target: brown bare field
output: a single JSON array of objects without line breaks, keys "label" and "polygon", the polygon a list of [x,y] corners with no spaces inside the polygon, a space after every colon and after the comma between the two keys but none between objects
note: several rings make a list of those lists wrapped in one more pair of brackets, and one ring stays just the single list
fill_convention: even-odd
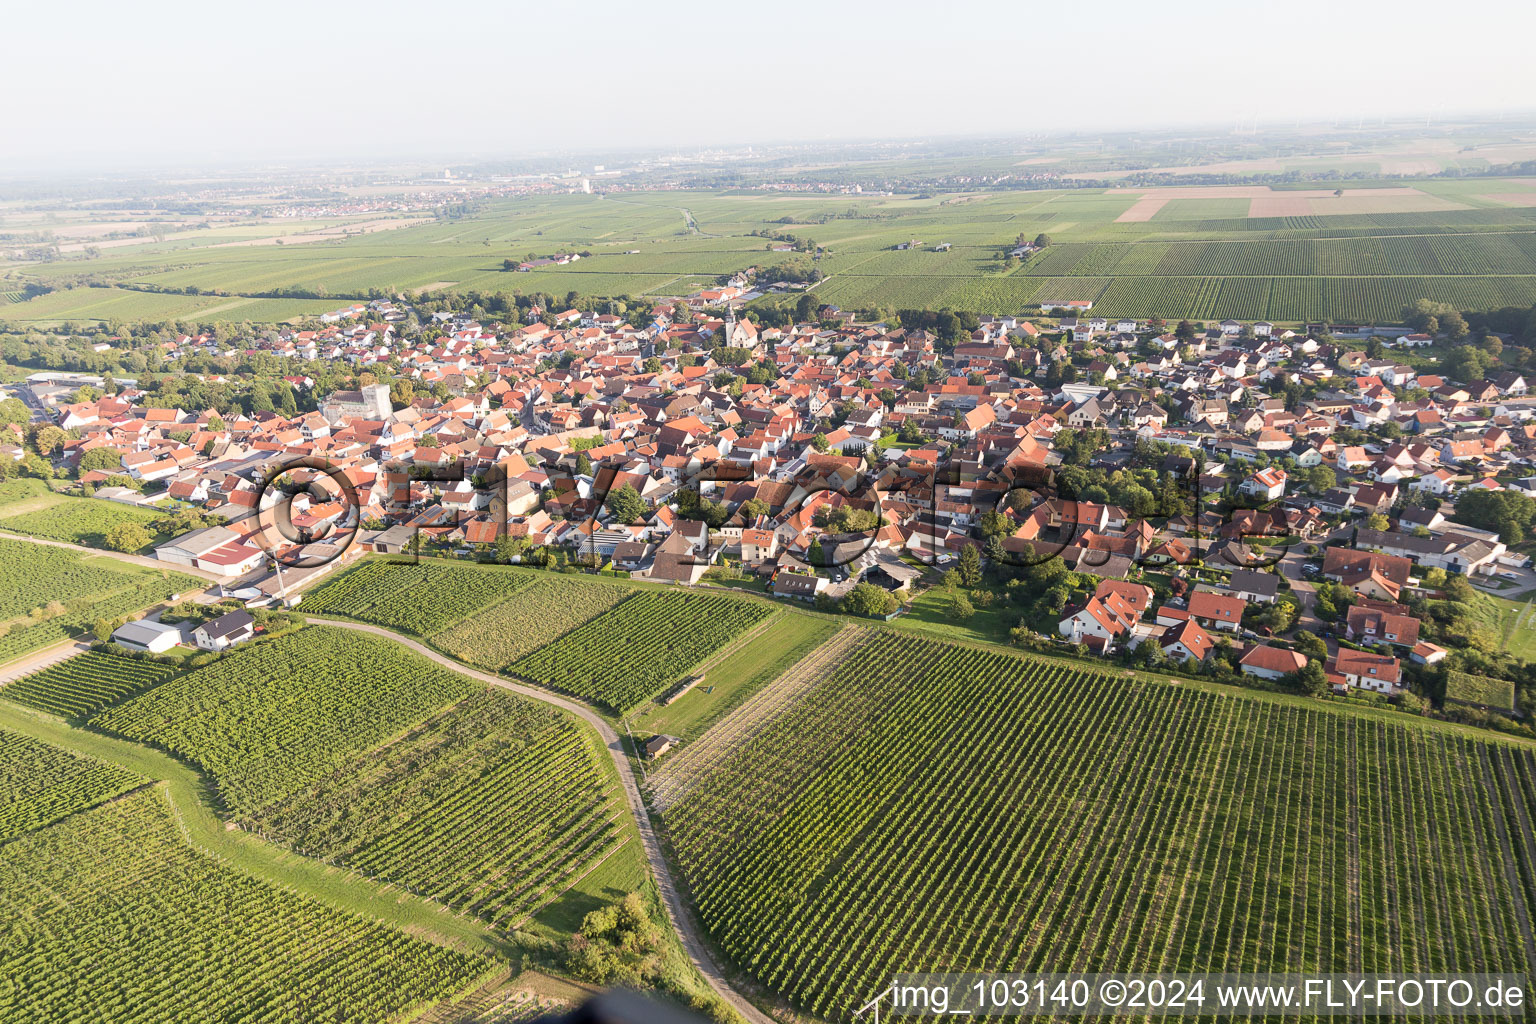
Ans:
[{"label": "brown bare field", "polygon": [[416,291],[434,291],[448,288],[460,283],[456,281],[443,280],[445,281],[435,281],[422,286]]},{"label": "brown bare field", "polygon": [[1115,222],[1119,223],[1140,222],[1150,221],[1167,203],[1169,199],[1150,196],[1146,196],[1136,201],[1133,205],[1116,217]]},{"label": "brown bare field", "polygon": [[1278,193],[1267,196],[1252,198],[1248,212],[1248,218],[1273,217],[1308,216],[1313,214],[1311,193],[1302,193],[1290,194]]},{"label": "brown bare field", "polygon": [[1478,196],[1478,198],[1512,206],[1526,207],[1531,206],[1536,206],[1536,191],[1527,191],[1523,192],[1507,192],[1484,194]]}]

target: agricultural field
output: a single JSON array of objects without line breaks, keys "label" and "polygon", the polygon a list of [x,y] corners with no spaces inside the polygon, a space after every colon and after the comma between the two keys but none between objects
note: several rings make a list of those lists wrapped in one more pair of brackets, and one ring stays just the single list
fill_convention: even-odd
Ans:
[{"label": "agricultural field", "polygon": [[0,662],[82,634],[94,620],[123,615],[162,600],[171,594],[198,587],[197,580],[178,573],[135,567],[105,556],[89,555],[67,549],[0,538]]},{"label": "agricultural field", "polygon": [[604,751],[567,715],[549,706],[496,689],[485,688],[379,749],[358,754],[311,786],[240,820],[243,827],[305,855],[339,863],[508,930],[558,895],[615,849],[626,819],[623,800],[604,772]]},{"label": "agricultural field", "polygon": [[480,684],[439,667],[390,640],[333,627],[311,626],[294,633],[243,646],[202,668],[191,671],[92,718],[91,725],[172,752],[212,776],[225,806],[237,814],[249,813],[315,784],[357,755],[480,688]]},{"label": "agricultural field", "polygon": [[[528,197],[493,201],[472,217],[295,245],[148,245],[9,270],[4,291],[17,291],[29,280],[62,282],[84,270],[122,287],[65,289],[27,301],[0,303],[0,320],[30,322],[181,317],[256,322],[316,314],[378,289],[400,291],[449,286],[464,291],[567,294],[590,297],[687,294],[727,273],[806,257],[773,251],[766,235],[786,232],[828,247],[816,295],[849,308],[946,306],[983,312],[1024,312],[1043,295],[1101,299],[1106,315],[1259,318],[1290,322],[1315,315],[1343,322],[1397,316],[1404,295],[1475,307],[1536,302],[1536,189],[1525,178],[1339,183],[1340,189],[1249,186],[999,192],[917,196],[831,196],[702,191]],[[592,253],[576,263],[523,273],[504,271],[501,260],[563,249]],[[1043,232],[1054,244],[1022,266],[998,262],[998,251]],[[256,297],[279,289],[324,287],[334,299],[300,300]],[[219,297],[132,291],[146,287],[220,289]],[[1314,286],[1320,297],[1316,306],[1293,298]],[[916,238],[917,250],[895,251],[895,245]]]},{"label": "agricultural field", "polygon": [[5,977],[4,1012],[9,1019],[48,1024],[95,1020],[126,1024],[157,1024],[164,1021],[254,1020],[291,1024],[321,1020],[362,1024],[405,1020],[489,976],[498,967],[489,959],[440,947],[247,876],[195,850],[183,839],[163,792],[153,788],[72,817],[8,844],[0,864],[0,901],[6,908],[8,941],[0,945],[0,973]]},{"label": "agricultural field", "polygon": [[742,633],[780,611],[764,603],[708,594],[645,591],[514,663],[508,671],[600,705],[620,714],[628,713],[681,678]]},{"label": "agricultural field", "polygon": [[0,844],[48,825],[142,785],[145,780],[124,769],[70,752],[9,731],[0,730]]},{"label": "agricultural field", "polygon": [[178,669],[171,663],[134,658],[112,651],[92,650],[61,661],[7,685],[0,692],[0,697],[65,718],[86,718],[111,705],[150,689],[170,678]]},{"label": "agricultural field", "polygon": [[45,508],[10,514],[0,507],[0,529],[92,547],[103,547],[105,534],[114,526],[125,523],[142,526],[151,534],[152,540],[160,540],[149,526],[151,522],[164,516],[164,511],[93,499],[59,497]]},{"label": "agricultural field", "polygon": [[458,565],[431,559],[414,562],[383,559],[368,559],[305,596],[305,612],[356,619],[427,637],[489,605],[512,596],[537,578],[531,570]]},{"label": "agricultural field", "polygon": [[1531,929],[1536,887],[1527,870],[1536,849],[1527,821],[1536,793],[1536,759],[1529,745],[1487,742],[1412,721],[1326,710],[1299,700],[1257,699],[1184,686],[1101,675],[1065,663],[931,641],[885,629],[764,729],[750,735],[663,816],[686,884],[714,941],[735,964],[805,1013],[842,1021],[902,969],[1054,971],[1425,971],[1447,963],[1523,972],[1536,952]]},{"label": "agricultural field", "polygon": [[808,615],[784,614],[708,666],[705,680],[667,706],[648,706],[630,719],[632,730],[670,735],[686,740],[700,734],[748,700],[798,662],[820,648],[841,628],[838,622]]},{"label": "agricultural field", "polygon": [[563,634],[607,612],[635,592],[632,588],[586,581],[579,578],[545,575],[517,591],[509,598],[431,636],[433,644],[463,662],[495,672]]}]

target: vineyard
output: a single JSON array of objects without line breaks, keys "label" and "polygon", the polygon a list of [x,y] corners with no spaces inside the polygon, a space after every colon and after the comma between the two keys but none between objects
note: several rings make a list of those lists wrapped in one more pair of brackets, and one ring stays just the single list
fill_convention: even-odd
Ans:
[{"label": "vineyard", "polygon": [[622,824],[622,806],[602,772],[601,750],[560,710],[499,690],[488,689],[475,694],[381,749],[357,756],[310,787],[241,820],[245,827],[307,856],[338,863],[507,928],[553,898],[615,847]]},{"label": "vineyard", "polygon": [[164,511],[94,499],[71,499],[52,504],[48,508],[10,515],[0,519],[0,529],[94,547],[103,547],[105,534],[116,525],[129,523],[145,527],[154,536],[148,524],[164,515]]},{"label": "vineyard", "polygon": [[4,586],[0,588],[0,619],[7,620],[44,606],[51,601],[66,603],[131,586],[138,581],[134,572],[109,567],[101,558],[90,559],[64,548],[42,546],[21,541],[0,539]]},{"label": "vineyard", "polygon": [[1530,749],[1308,707],[1107,677],[1073,667],[884,632],[792,707],[740,745],[664,817],[700,917],[726,954],[766,986],[816,1016],[844,1020],[899,969],[1058,971],[1526,971],[1534,960],[1536,759]]},{"label": "vineyard", "polygon": [[371,558],[305,596],[305,611],[362,620],[426,637],[497,601],[504,600],[532,582],[535,575],[528,570],[480,568],[428,560],[415,563]]},{"label": "vineyard", "polygon": [[434,644],[460,661],[496,672],[541,646],[604,613],[634,592],[627,588],[560,576],[547,576],[514,593],[512,597],[431,637]]},{"label": "vineyard", "polygon": [[142,784],[144,780],[126,770],[69,752],[12,732],[0,730],[0,844],[29,832],[51,824]]},{"label": "vineyard", "polygon": [[[676,193],[632,193],[621,203],[578,194],[492,204],[453,225],[423,224],[336,240],[321,253],[313,247],[152,244],[93,259],[95,274],[118,285],[224,290],[229,296],[153,293],[119,287],[75,288],[61,267],[30,266],[24,277],[62,286],[50,294],[0,307],[5,320],[32,321],[193,318],[215,308],[230,321],[260,322],[322,312],[335,303],[247,297],[279,287],[325,288],[338,298],[378,289],[392,293],[450,281],[459,292],[507,290],[508,279],[486,252],[520,254],[532,247],[589,249],[593,257],[568,266],[541,268],[519,279],[519,287],[584,297],[686,294],[729,272],[797,257],[765,251],[762,233],[789,230],[831,247],[819,266],[828,276],[814,294],[845,307],[952,308],[984,312],[1023,312],[1038,296],[1112,297],[1106,315],[1195,317],[1194,282],[1303,280],[1329,291],[1315,315],[1341,322],[1374,319],[1383,306],[1353,282],[1372,277],[1388,295],[1428,288],[1421,296],[1473,309],[1495,295],[1525,306],[1536,299],[1536,206],[1493,204],[1460,180],[1416,180],[1409,197],[1356,194],[1301,201],[1290,216],[1251,215],[1286,206],[1286,190],[1255,198],[1163,190],[1151,220],[1120,221],[1142,195],[1134,190],[1003,191],[951,199],[909,195],[853,197],[761,196],[702,189],[685,199],[700,233],[689,233]],[[1235,291],[1209,315],[1288,320],[1289,305],[1252,306]],[[1020,264],[998,259],[1017,236],[1048,232],[1054,244]],[[1524,180],[1488,178],[1470,187],[1528,192]],[[893,251],[913,236],[928,242],[917,250]],[[1143,278],[1161,285],[1118,288]],[[954,248],[932,251],[939,238]]]},{"label": "vineyard", "polygon": [[295,633],[242,647],[212,663],[163,684],[92,719],[91,725],[174,752],[213,776],[227,808],[244,814],[314,784],[356,755],[481,687],[466,678],[441,668],[386,639],[332,627],[311,626]]},{"label": "vineyard", "polygon": [[490,960],[439,947],[249,878],[192,849],[183,840],[163,795],[148,789],[9,843],[0,865],[0,902],[6,907],[5,942],[0,944],[0,1018],[39,1024],[110,1021],[114,1024],[161,1024],[168,1021],[262,1021],[271,1024],[374,1024],[404,1020],[496,971]]},{"label": "vineyard", "polygon": [[109,558],[19,541],[0,539],[0,638],[0,661],[80,635],[96,619],[123,615],[162,600],[169,595],[196,585],[195,579],[178,573],[147,571],[112,562]]},{"label": "vineyard", "polygon": [[7,685],[0,694],[9,700],[66,718],[90,716],[119,701],[152,688],[175,674],[176,668],[173,664],[136,659],[118,654],[92,650],[64,660]]},{"label": "vineyard", "polygon": [[592,621],[512,664],[511,672],[625,714],[657,694],[750,627],[778,611],[762,603],[709,594],[682,594],[647,591],[640,593]]}]

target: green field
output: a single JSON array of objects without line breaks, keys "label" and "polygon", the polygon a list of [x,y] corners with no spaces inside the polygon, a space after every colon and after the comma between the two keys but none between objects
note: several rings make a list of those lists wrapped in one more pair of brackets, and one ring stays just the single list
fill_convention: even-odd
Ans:
[{"label": "green field", "polygon": [[373,748],[397,732],[480,689],[480,684],[441,668],[392,641],[333,627],[309,627],[298,632],[239,648],[211,664],[167,682],[92,719],[93,726],[174,752],[212,776],[227,807],[238,813],[247,813],[313,785],[360,753]]},{"label": "green field", "polygon": [[0,844],[53,823],[141,785],[144,779],[119,767],[94,760],[13,732],[0,730]]},{"label": "green field", "polygon": [[667,706],[649,705],[630,719],[629,725],[634,731],[672,735],[687,740],[700,734],[837,632],[841,623],[828,619],[798,614],[786,614],[779,617],[708,667],[705,680]]},{"label": "green field", "polygon": [[241,820],[244,826],[301,854],[348,866],[509,930],[557,895],[614,850],[625,827],[623,801],[604,773],[605,753],[571,717],[551,707],[499,690],[481,690],[379,749],[360,753],[313,785]]},{"label": "green field", "polygon": [[165,515],[163,510],[128,505],[102,500],[50,495],[17,502],[9,509],[0,508],[0,530],[4,530],[92,547],[103,547],[105,535],[112,527],[125,523],[143,526],[154,541],[165,539],[157,536],[149,524]]},{"label": "green field", "polygon": [[512,673],[593,702],[621,714],[633,710],[687,674],[743,632],[779,611],[764,603],[708,594],[644,591],[510,666]]},{"label": "green field", "polygon": [[171,663],[134,658],[115,649],[105,652],[93,650],[54,664],[5,686],[0,695],[9,700],[66,718],[87,718],[111,705],[155,686],[175,675],[176,667]]},{"label": "green field", "polygon": [[1427,971],[1448,963],[1523,972],[1536,952],[1529,921],[1536,912],[1536,882],[1527,872],[1536,848],[1527,822],[1536,799],[1536,758],[1528,747],[1470,739],[1464,733],[1191,687],[1102,676],[1070,664],[930,641],[887,629],[763,730],[754,733],[665,815],[665,825],[701,918],[724,954],[768,989],[818,1017],[843,1020],[904,969],[1048,971]]},{"label": "green field", "polygon": [[0,646],[0,662],[83,634],[96,619],[121,616],[150,605],[175,593],[199,587],[196,580],[178,573],[137,567],[104,555],[88,555],[74,550],[0,538]]},{"label": "green field", "polygon": [[635,592],[629,588],[585,581],[579,578],[543,575],[507,599],[433,635],[433,644],[465,663],[496,672],[570,630],[606,612]]},{"label": "green field", "polygon": [[418,562],[369,559],[305,595],[304,610],[311,613],[357,619],[426,637],[495,602],[509,598],[537,578],[531,570],[454,565],[437,559]]},{"label": "green field", "polygon": [[[167,243],[106,252],[95,259],[13,267],[11,281],[61,281],[84,270],[121,288],[67,288],[29,301],[0,304],[0,319],[36,322],[119,319],[278,320],[332,309],[375,288],[402,292],[450,282],[457,291],[576,293],[583,296],[687,294],[724,273],[804,257],[771,252],[763,232],[810,238],[830,249],[816,293],[844,307],[951,307],[982,312],[1021,312],[1042,298],[1090,298],[1105,315],[1298,320],[1324,316],[1342,322],[1396,318],[1403,304],[1424,297],[1469,309],[1536,303],[1536,202],[1518,206],[1485,197],[1536,193],[1523,179],[1422,179],[1385,186],[1418,190],[1406,205],[1349,193],[1286,216],[1250,216],[1250,200],[1163,191],[1168,200],[1149,221],[1120,221],[1143,191],[1089,189],[918,196],[846,196],[698,191],[530,197],[493,201],[472,217],[305,245],[214,247]],[[504,272],[502,259],[565,249],[588,250],[590,258],[529,273]],[[1044,231],[1054,244],[1024,265],[999,263],[997,251]],[[253,297],[280,288],[325,288],[334,299],[300,300]],[[145,287],[219,289],[227,295],[179,295],[127,290]],[[916,251],[893,252],[895,244],[915,237],[925,244]]]},{"label": "green field", "polygon": [[161,791],[144,792],[70,818],[8,844],[0,864],[0,901],[6,909],[0,968],[5,980],[4,1013],[8,1019],[46,1024],[92,1020],[136,1024],[170,1021],[259,1020],[287,1024],[320,1020],[366,1024],[404,1019],[471,985],[497,969],[492,960],[434,945],[249,877],[196,850],[185,841]]}]

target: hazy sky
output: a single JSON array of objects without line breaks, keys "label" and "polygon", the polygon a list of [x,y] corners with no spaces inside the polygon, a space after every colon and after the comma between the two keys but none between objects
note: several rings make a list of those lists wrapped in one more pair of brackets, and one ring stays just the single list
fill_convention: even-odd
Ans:
[{"label": "hazy sky", "polygon": [[0,128],[0,168],[13,172],[70,167],[81,170],[357,155],[432,158],[445,155],[513,156],[549,149],[917,136],[1227,124],[1536,108],[1536,66],[1518,49],[1536,34],[1536,2],[1464,0],[1460,3],[1167,1],[846,3],[781,0],[777,3],[593,2],[215,2],[22,0],[7,9],[4,61],[11,102]]}]

